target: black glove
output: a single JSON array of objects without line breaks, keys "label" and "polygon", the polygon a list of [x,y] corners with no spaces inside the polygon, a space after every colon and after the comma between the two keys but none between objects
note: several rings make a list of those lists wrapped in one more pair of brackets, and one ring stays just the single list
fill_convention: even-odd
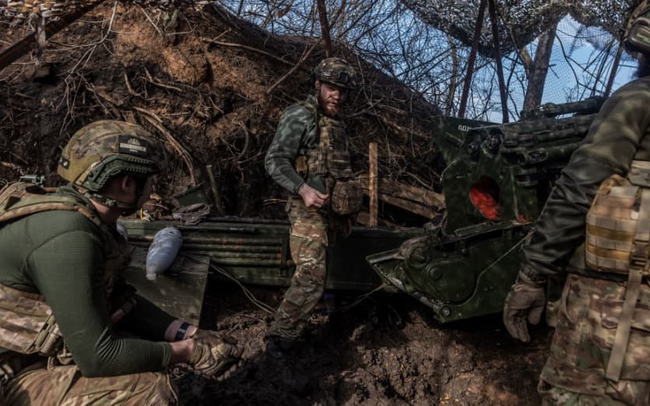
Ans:
[{"label": "black glove", "polygon": [[545,306],[545,291],[543,285],[535,282],[524,274],[520,272],[515,283],[512,287],[506,298],[503,314],[503,322],[511,336],[524,342],[529,342],[530,338],[527,327],[526,320],[534,325],[539,323]]},{"label": "black glove", "polygon": [[194,341],[194,349],[189,363],[195,371],[209,378],[225,379],[237,368],[240,362],[243,349],[237,346],[237,341],[231,338],[224,339],[211,332],[200,331]]},{"label": "black glove", "polygon": [[23,367],[22,362],[25,356],[11,352],[7,351],[7,352],[0,354],[0,392],[1,390],[1,386],[15,377],[20,371]]}]

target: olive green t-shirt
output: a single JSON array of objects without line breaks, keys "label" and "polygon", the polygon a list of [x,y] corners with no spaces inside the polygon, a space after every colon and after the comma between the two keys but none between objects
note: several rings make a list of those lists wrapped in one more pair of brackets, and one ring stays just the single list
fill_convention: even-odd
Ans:
[{"label": "olive green t-shirt", "polygon": [[[138,304],[133,312],[115,326],[111,324],[104,291],[104,247],[103,235],[99,228],[83,215],[75,211],[52,210],[37,213],[0,225],[0,284],[22,291],[41,294],[51,307],[67,346],[84,376],[109,376],[160,370],[168,366],[171,355],[171,349],[168,343],[161,342],[166,328],[173,318],[142,298],[138,298]],[[76,196],[88,205],[89,201],[68,187],[58,189],[62,193]],[[147,339],[123,337],[117,333],[116,329],[124,329]]]}]

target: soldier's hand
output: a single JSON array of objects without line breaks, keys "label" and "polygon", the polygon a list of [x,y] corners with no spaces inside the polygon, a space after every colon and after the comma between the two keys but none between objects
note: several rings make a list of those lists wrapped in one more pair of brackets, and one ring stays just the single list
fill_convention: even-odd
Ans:
[{"label": "soldier's hand", "polygon": [[515,283],[512,287],[506,298],[503,314],[503,320],[508,332],[511,336],[524,342],[529,342],[530,338],[527,326],[527,321],[533,324],[538,324],[546,304],[544,286],[533,281],[524,274],[520,272]]},{"label": "soldier's hand", "polygon": [[212,332],[200,331],[194,340],[194,348],[189,363],[195,371],[207,377],[211,378],[224,379],[231,375],[234,370],[239,366],[243,349],[237,346],[236,340],[229,338],[222,338]]},{"label": "soldier's hand", "polygon": [[16,374],[20,371],[22,367],[21,358],[19,355],[14,355],[14,353],[6,352],[0,356],[0,393],[2,390],[1,386],[5,383],[14,378]]},{"label": "soldier's hand", "polygon": [[329,197],[329,194],[324,194],[304,183],[298,191],[299,195],[302,197],[303,201],[307,207],[315,206],[315,207],[319,208],[323,206]]}]

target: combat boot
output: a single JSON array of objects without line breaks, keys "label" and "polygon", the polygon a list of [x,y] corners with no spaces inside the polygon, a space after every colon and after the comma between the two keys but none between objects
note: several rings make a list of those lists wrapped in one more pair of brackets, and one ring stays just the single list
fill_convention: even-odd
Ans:
[{"label": "combat boot", "polygon": [[266,337],[266,351],[271,357],[278,359],[284,359],[295,345],[297,341],[276,335],[271,335]]}]

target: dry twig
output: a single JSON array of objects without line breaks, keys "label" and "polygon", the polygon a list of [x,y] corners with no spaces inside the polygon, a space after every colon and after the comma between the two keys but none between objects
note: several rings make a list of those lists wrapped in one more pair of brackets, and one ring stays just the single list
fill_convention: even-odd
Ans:
[{"label": "dry twig", "polygon": [[313,45],[307,50],[303,54],[299,61],[283,76],[279,79],[270,87],[266,91],[267,95],[271,94],[273,90],[291,75],[296,69],[302,65],[316,47],[316,46],[320,44],[321,40],[315,41]]},{"label": "dry twig", "polygon": [[207,38],[200,38],[201,41],[204,42],[221,46],[239,48],[247,50],[261,54],[271,58],[284,64],[291,65],[291,62],[285,60],[267,52],[260,49],[245,45],[241,44],[225,42]]},{"label": "dry twig", "polygon": [[194,186],[196,182],[194,172],[194,166],[192,157],[174,136],[164,126],[161,119],[155,114],[142,108],[134,107],[138,112],[143,113],[142,117],[162,133],[175,150],[177,151],[187,166],[190,176],[191,182]]}]

